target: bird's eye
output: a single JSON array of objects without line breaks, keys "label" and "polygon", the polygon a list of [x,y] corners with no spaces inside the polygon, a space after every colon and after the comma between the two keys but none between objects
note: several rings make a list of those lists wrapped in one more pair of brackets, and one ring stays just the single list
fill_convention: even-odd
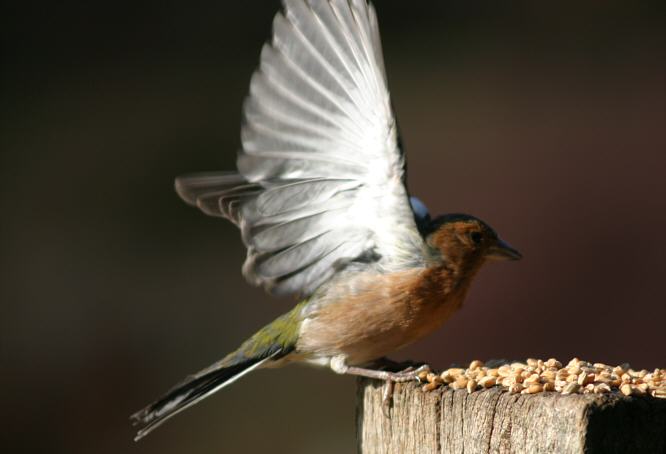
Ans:
[{"label": "bird's eye", "polygon": [[477,245],[481,243],[482,239],[482,237],[481,233],[477,231],[474,231],[470,233],[470,237],[473,242],[473,243]]}]

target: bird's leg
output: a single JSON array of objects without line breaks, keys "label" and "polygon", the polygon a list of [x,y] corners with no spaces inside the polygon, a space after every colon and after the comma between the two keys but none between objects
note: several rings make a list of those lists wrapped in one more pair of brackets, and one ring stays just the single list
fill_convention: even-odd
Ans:
[{"label": "bird's leg", "polygon": [[402,383],[414,380],[419,380],[418,375],[423,371],[428,371],[432,369],[427,365],[423,365],[415,369],[411,366],[404,370],[395,372],[371,369],[346,365],[344,357],[336,357],[331,360],[330,365],[331,369],[337,373],[342,374],[353,375],[381,380],[385,381],[385,388],[383,394],[383,411],[385,416],[389,417],[395,383]]},{"label": "bird's leg", "polygon": [[371,368],[381,370],[387,370],[397,372],[409,372],[418,369],[420,372],[424,370],[431,370],[431,368],[426,364],[422,362],[407,361],[399,362],[390,359],[386,357],[382,357],[372,362],[370,366]]}]

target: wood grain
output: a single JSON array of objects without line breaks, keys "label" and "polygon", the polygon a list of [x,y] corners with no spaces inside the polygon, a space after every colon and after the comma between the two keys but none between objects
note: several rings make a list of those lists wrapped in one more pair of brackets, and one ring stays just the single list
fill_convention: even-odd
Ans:
[{"label": "wood grain", "polygon": [[382,409],[383,383],[361,378],[358,385],[357,420],[358,452],[362,454],[451,453],[666,453],[666,401],[649,397],[627,397],[616,394],[562,395],[558,393],[513,394],[495,389],[479,391],[469,394],[464,390],[441,389],[426,393],[416,384],[396,385],[390,419],[384,415]]}]

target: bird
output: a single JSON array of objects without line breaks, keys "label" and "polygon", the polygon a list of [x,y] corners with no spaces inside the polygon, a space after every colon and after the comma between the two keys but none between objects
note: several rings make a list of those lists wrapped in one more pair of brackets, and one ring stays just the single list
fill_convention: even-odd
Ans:
[{"label": "bird", "polygon": [[248,252],[242,270],[247,281],[275,296],[291,296],[297,304],[291,310],[263,327],[221,360],[187,378],[157,400],[132,416],[139,440],[167,420],[254,370],[301,363],[330,368],[333,372],[385,380],[389,391],[393,383],[414,380],[420,368],[393,370],[374,366],[389,354],[434,332],[459,309],[477,272],[489,260],[518,260],[522,255],[500,237],[488,223],[468,214],[448,214],[432,217],[424,204],[407,190],[405,155],[389,93],[376,12],[368,0],[286,0],[274,18],[271,37],[261,50],[259,68],[253,73],[242,111],[241,140],[235,171],[188,174],[175,179],[175,191],[184,201],[211,216],[225,218],[237,226]]}]

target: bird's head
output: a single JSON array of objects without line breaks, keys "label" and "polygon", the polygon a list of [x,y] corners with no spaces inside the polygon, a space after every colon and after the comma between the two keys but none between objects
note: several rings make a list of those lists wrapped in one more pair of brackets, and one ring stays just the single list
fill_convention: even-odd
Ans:
[{"label": "bird's head", "polygon": [[517,260],[523,257],[520,253],[499,237],[495,230],[483,221],[472,216],[461,214],[447,214],[439,217],[431,221],[426,238],[430,247],[438,251],[445,260],[456,262],[460,264],[475,267],[479,266],[487,260]]}]

